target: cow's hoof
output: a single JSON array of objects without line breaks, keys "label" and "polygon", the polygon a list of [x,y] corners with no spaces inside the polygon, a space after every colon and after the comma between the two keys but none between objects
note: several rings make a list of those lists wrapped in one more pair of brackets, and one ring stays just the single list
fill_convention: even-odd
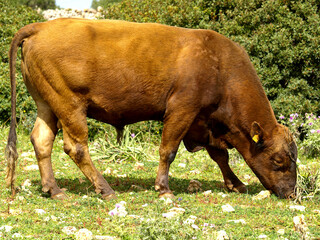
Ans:
[{"label": "cow's hoof", "polygon": [[241,193],[247,193],[247,189],[245,185],[243,184],[240,185],[235,187],[236,186],[229,184],[231,185],[226,185],[227,189],[232,192]]},{"label": "cow's hoof", "polygon": [[113,193],[112,194],[106,195],[107,194],[103,195],[102,194],[102,198],[107,201],[114,200],[112,199],[117,199],[116,195]]},{"label": "cow's hoof", "polygon": [[68,199],[68,196],[63,192],[61,192],[57,194],[51,196],[52,199],[57,200],[64,200]]},{"label": "cow's hoof", "polygon": [[159,194],[159,198],[163,198],[161,197],[165,198],[168,198],[173,199],[175,197],[173,193],[171,192],[165,192],[167,193]]},{"label": "cow's hoof", "polygon": [[239,186],[233,189],[236,189],[234,191],[241,193],[247,193],[248,191],[246,186],[245,185],[241,185]]}]

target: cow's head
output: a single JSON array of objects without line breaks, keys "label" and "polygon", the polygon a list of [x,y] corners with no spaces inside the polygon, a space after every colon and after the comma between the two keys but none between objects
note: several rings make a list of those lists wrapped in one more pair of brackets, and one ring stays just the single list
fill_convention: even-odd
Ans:
[{"label": "cow's head", "polygon": [[279,124],[274,128],[272,132],[266,132],[257,122],[253,122],[252,124],[250,133],[252,141],[251,147],[252,159],[248,160],[248,164],[257,176],[266,189],[270,190],[281,198],[288,198],[293,196],[296,183],[297,174],[296,172],[297,146],[292,136],[287,127]]}]

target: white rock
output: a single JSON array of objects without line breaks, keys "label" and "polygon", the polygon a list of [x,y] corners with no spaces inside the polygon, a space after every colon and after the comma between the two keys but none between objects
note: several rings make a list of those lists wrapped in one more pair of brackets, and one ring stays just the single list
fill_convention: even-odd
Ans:
[{"label": "white rock", "polygon": [[171,204],[173,202],[170,198],[166,198],[162,197],[158,200],[164,201],[165,204]]},{"label": "white rock", "polygon": [[92,232],[87,229],[83,228],[84,229],[81,229],[77,232],[76,232],[75,236],[76,240],[91,240],[93,239],[93,235]]},{"label": "white rock", "polygon": [[14,233],[12,236],[12,238],[23,238],[23,236],[19,233]]},{"label": "white rock", "polygon": [[291,210],[305,211],[305,207],[300,205],[293,205],[289,207]]},{"label": "white rock", "polygon": [[191,170],[190,173],[195,174],[200,174],[200,171],[196,169],[195,170]]},{"label": "white rock", "polygon": [[204,196],[208,196],[212,194],[212,191],[210,190],[208,190],[204,192],[203,193]]},{"label": "white rock", "polygon": [[76,234],[74,233],[78,230],[73,226],[65,226],[64,228],[63,226],[62,232],[66,234],[67,235],[71,235]]},{"label": "white rock", "polygon": [[8,225],[5,225],[0,227],[0,231],[3,230],[6,232],[10,232],[11,231],[13,227]]},{"label": "white rock", "polygon": [[170,212],[164,213],[162,215],[163,217],[168,218],[173,218],[178,216],[184,213],[185,211],[185,209],[176,207],[172,208],[168,211]]},{"label": "white rock", "polygon": [[188,218],[188,220],[187,218],[184,222],[183,220],[183,224],[190,225],[190,224],[194,224],[195,223],[195,219]]},{"label": "white rock", "polygon": [[35,165],[30,165],[25,167],[24,170],[26,171],[30,171],[39,170],[39,169],[38,165],[37,165],[33,164]]},{"label": "white rock", "polygon": [[185,212],[185,209],[176,207],[174,207],[170,209],[169,212],[174,212],[182,214]]},{"label": "white rock", "polygon": [[179,162],[178,167],[183,168],[187,167],[186,166],[186,164],[184,163],[180,163]]},{"label": "white rock", "polygon": [[217,235],[216,240],[225,240],[229,239],[229,238],[225,230],[221,230],[217,232]]},{"label": "white rock", "polygon": [[47,212],[45,210],[41,209],[35,209],[35,212],[40,215],[44,214]]},{"label": "white rock", "polygon": [[261,200],[267,198],[269,198],[271,195],[270,191],[266,190],[267,191],[262,191],[257,195],[252,197],[252,200]]},{"label": "white rock", "polygon": [[20,157],[28,157],[33,155],[33,152],[25,152],[21,153]]},{"label": "white rock", "polygon": [[236,210],[229,204],[227,204],[222,206],[222,211],[225,212],[232,212]]},{"label": "white rock", "polygon": [[21,185],[23,189],[24,189],[31,186],[31,180],[30,179],[26,179],[22,185]]},{"label": "white rock", "polygon": [[175,212],[167,212],[169,213],[164,213],[161,215],[165,218],[171,219],[172,218],[179,216],[179,213]]},{"label": "white rock", "polygon": [[191,227],[195,229],[199,229],[199,228],[196,224],[192,224]]},{"label": "white rock", "polygon": [[278,234],[283,235],[285,234],[285,229],[279,229],[277,232]]},{"label": "white rock", "polygon": [[240,223],[244,225],[246,224],[246,221],[244,219],[241,219],[237,220],[229,220],[226,222]]},{"label": "white rock", "polygon": [[105,171],[104,170],[103,174],[111,174],[112,173],[112,169],[109,167],[107,167]]},{"label": "white rock", "polygon": [[268,238],[266,235],[262,234],[263,235],[259,235],[258,238],[259,239],[264,239]]},{"label": "white rock", "polygon": [[121,174],[123,175],[117,175],[117,177],[122,178],[124,178],[128,176],[125,174]]},{"label": "white rock", "polygon": [[226,194],[222,192],[218,193],[218,195],[219,195],[223,198],[227,197],[227,194]]}]

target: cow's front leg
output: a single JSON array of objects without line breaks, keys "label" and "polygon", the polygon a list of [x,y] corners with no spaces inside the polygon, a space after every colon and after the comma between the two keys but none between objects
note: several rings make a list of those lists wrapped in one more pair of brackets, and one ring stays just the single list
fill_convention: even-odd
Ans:
[{"label": "cow's front leg", "polygon": [[220,149],[208,146],[206,148],[211,158],[216,161],[223,175],[224,181],[226,188],[230,191],[243,193],[247,192],[246,186],[243,184],[233,172],[230,167],[228,161],[229,161],[229,157],[228,153],[226,149]]},{"label": "cow's front leg", "polygon": [[174,161],[180,143],[187,132],[194,119],[196,115],[196,112],[192,113],[192,114],[181,111],[179,112],[177,111],[165,118],[164,125],[159,153],[160,153],[160,159],[159,166],[155,183],[155,189],[160,192],[159,197],[167,197],[171,198],[175,196],[169,188],[169,182],[168,177],[170,164]]}]

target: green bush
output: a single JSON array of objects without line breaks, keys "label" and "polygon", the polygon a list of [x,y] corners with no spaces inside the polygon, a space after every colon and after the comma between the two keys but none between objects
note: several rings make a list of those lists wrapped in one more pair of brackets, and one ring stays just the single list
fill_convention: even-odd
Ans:
[{"label": "green bush", "polygon": [[56,9],[55,0],[18,0],[18,1],[20,4],[28,6],[34,9],[36,8],[40,8],[44,10],[47,9]]},{"label": "green bush", "polygon": [[100,6],[107,6],[112,3],[120,2],[122,0],[93,0],[92,3],[91,7],[95,9],[96,9]]},{"label": "green bush", "polygon": [[[241,44],[245,47],[259,75],[276,115],[282,114],[287,116],[294,111],[300,114],[311,112],[319,115],[320,77],[320,42],[319,13],[320,3],[316,0],[304,0],[300,1],[280,0],[271,1],[261,0],[218,0],[214,1],[206,0],[189,1],[185,0],[126,0],[113,4],[108,4],[113,0],[102,0],[92,2],[103,6],[106,10],[106,18],[117,19],[140,22],[156,22],[180,27],[213,29]],[[8,54],[10,42],[15,32],[21,27],[32,22],[43,21],[42,17],[32,10],[24,6],[19,6],[12,0],[0,0],[0,31],[1,35],[0,54],[0,107],[0,120],[3,124],[10,119],[10,94]],[[22,81],[21,74],[18,70],[17,76],[18,110],[18,118],[30,131],[35,114],[35,106]],[[93,132],[92,137],[105,128],[104,125],[90,120],[90,128]],[[134,126],[131,130],[136,132],[152,126],[142,124]],[[161,124],[155,123],[155,135],[161,128]]]},{"label": "green bush", "polygon": [[319,6],[319,1],[313,0],[292,1],[278,0],[273,1],[259,0],[219,0],[215,1],[205,0],[190,1],[184,0],[175,1],[171,0],[125,0],[117,4],[110,5],[107,10],[106,18],[119,19],[140,22],[156,22],[181,27],[213,29],[239,43],[245,47],[260,77],[268,97],[276,114],[284,114],[288,115],[293,112],[303,113],[308,112],[320,113],[319,107],[320,85],[320,49]]},{"label": "green bush", "polygon": [[[3,123],[7,123],[10,119],[11,114],[10,111],[10,88],[9,65],[9,59],[8,54],[11,40],[18,29],[30,23],[44,21],[43,17],[30,8],[22,5],[17,4],[15,0],[0,0],[0,70],[0,122]],[[20,60],[18,60],[17,63],[17,107],[17,112],[18,120],[23,120],[27,122],[30,114],[34,119],[35,111],[35,105],[32,99],[28,93],[22,79],[21,73],[19,69],[20,67]]]}]

